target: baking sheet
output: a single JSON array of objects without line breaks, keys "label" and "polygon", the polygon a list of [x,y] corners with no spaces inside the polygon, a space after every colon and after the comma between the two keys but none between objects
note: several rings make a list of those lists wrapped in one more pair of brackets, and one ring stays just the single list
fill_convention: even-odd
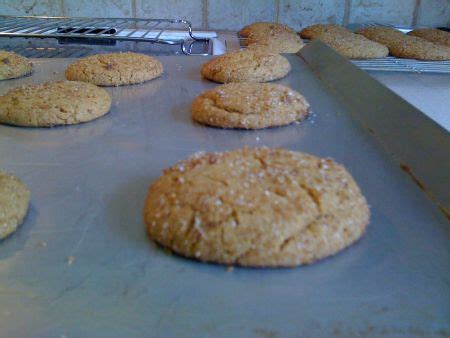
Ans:
[{"label": "baking sheet", "polygon": [[[289,76],[279,82],[302,92],[311,104],[313,115],[303,123],[258,131],[224,130],[202,126],[191,121],[189,107],[194,96],[217,85],[201,79],[199,68],[208,59],[203,57],[160,57],[166,72],[161,78],[139,85],[107,89],[113,97],[113,108],[107,116],[86,124],[48,129],[34,129],[0,126],[0,167],[17,175],[28,185],[32,193],[31,208],[25,222],[15,234],[0,243],[0,334],[1,338],[20,337],[406,337],[445,337],[450,335],[449,234],[448,222],[438,207],[399,166],[397,148],[392,150],[368,129],[364,117],[377,112],[371,100],[360,118],[352,107],[361,108],[349,98],[354,87],[341,86],[344,93],[332,89],[327,75],[334,71],[332,67],[321,72],[310,58],[322,47],[312,42],[298,55],[289,56],[293,69]],[[221,151],[244,146],[279,146],[333,158],[346,166],[356,179],[371,206],[372,218],[366,235],[356,244],[339,254],[313,265],[291,269],[228,269],[222,266],[200,263],[165,253],[147,238],[142,218],[143,205],[149,183],[160,175],[162,169],[196,151]],[[0,94],[19,84],[62,79],[68,59],[35,59],[35,74],[26,78],[0,82]],[[448,185],[445,162],[439,164],[431,153],[425,160]],[[428,135],[439,135],[444,131],[427,120],[416,127]],[[394,109],[415,116],[421,113],[398,98]],[[348,76],[364,74],[349,63]],[[405,145],[409,140],[399,133],[398,142]],[[366,75],[369,82],[358,82],[362,91],[372,80]],[[320,52],[330,56],[336,54],[326,48]],[[330,60],[339,64],[343,60],[329,56]]]}]

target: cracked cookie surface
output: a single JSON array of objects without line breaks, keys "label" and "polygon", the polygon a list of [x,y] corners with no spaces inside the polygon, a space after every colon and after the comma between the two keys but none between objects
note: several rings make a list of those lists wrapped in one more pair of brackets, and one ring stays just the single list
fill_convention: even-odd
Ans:
[{"label": "cracked cookie surface", "polygon": [[0,80],[12,79],[24,76],[30,74],[32,71],[32,63],[26,58],[16,53],[2,50],[0,50]]},{"label": "cracked cookie surface", "polygon": [[109,110],[111,106],[111,99],[109,94],[103,89],[92,84],[83,82],[71,81],[60,81],[48,83],[24,85],[11,90],[4,95],[0,97],[0,123],[28,127],[49,127],[59,125],[77,124],[95,119],[106,114]]},{"label": "cracked cookie surface", "polygon": [[30,197],[30,193],[27,187],[16,177],[7,173],[0,171],[0,240],[12,234],[23,221],[28,209]]},{"label": "cracked cookie surface", "polygon": [[254,50],[246,50],[226,53],[207,62],[202,66],[201,71],[202,76],[210,80],[221,83],[236,82],[268,82],[285,77],[291,69],[290,63],[284,56],[270,52],[264,49],[256,49]]},{"label": "cracked cookie surface", "polygon": [[344,167],[329,159],[322,159],[311,155],[277,148],[244,148],[222,153],[198,153],[164,171],[164,175],[150,185],[145,205],[144,218],[148,233],[152,239],[179,254],[203,261],[259,267],[293,266],[310,263],[336,253],[354,242],[363,235],[369,220],[369,211],[366,201],[352,177]]},{"label": "cracked cookie surface", "polygon": [[260,83],[231,83],[218,86],[201,94],[193,102],[191,110],[193,119],[203,124],[225,128],[257,129],[285,125],[303,119],[307,116],[309,109],[309,105],[302,95],[288,87],[276,84]]},{"label": "cracked cookie surface", "polygon": [[65,74],[66,78],[70,80],[89,82],[101,86],[114,86],[127,85],[141,83],[157,78],[163,73],[163,66],[161,62],[155,58],[147,55],[136,53],[127,52],[122,53],[98,54],[79,59],[67,67]]}]

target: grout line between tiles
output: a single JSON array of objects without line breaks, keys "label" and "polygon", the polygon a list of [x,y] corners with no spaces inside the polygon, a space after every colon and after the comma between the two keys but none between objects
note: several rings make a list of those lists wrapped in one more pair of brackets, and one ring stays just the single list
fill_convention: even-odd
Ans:
[{"label": "grout line between tiles", "polygon": [[345,26],[349,24],[349,20],[352,3],[352,0],[346,0],[345,5],[344,12],[343,23],[341,23]]},{"label": "grout line between tiles", "polygon": [[275,11],[275,16],[274,21],[278,23],[279,21],[280,4],[280,0],[275,0],[274,3],[275,9],[274,7]]},{"label": "grout line between tiles", "polygon": [[60,3],[60,12],[61,16],[67,16],[67,13],[66,12],[64,0],[61,0]]},{"label": "grout line between tiles", "polygon": [[203,0],[202,15],[202,28],[205,29],[209,29],[208,16],[208,7],[209,5],[208,0]]},{"label": "grout line between tiles", "polygon": [[131,15],[133,18],[137,18],[137,9],[136,0],[131,0]]},{"label": "grout line between tiles", "polygon": [[421,0],[416,0],[415,7],[413,13],[412,21],[411,24],[414,29],[417,25],[419,14],[420,9],[421,5]]}]

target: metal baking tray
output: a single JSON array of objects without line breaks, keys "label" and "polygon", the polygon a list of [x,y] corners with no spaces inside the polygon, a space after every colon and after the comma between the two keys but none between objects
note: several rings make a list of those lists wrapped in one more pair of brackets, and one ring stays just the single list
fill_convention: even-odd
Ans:
[{"label": "metal baking tray", "polygon": [[[225,130],[202,126],[191,121],[189,107],[193,98],[203,91],[217,85],[201,78],[199,68],[208,58],[169,56],[160,58],[166,69],[161,78],[140,85],[107,88],[113,99],[112,112],[98,120],[75,126],[36,129],[0,126],[0,168],[18,175],[32,191],[31,207],[25,222],[15,234],[0,243],[0,334],[2,338],[27,337],[338,337],[448,337],[450,333],[450,252],[450,228],[445,213],[449,206],[449,135],[417,110],[320,42],[312,42],[297,55],[288,56],[293,67],[292,72],[278,83],[289,85],[304,94],[312,107],[313,114],[303,123],[259,131]],[[312,265],[289,269],[228,269],[224,266],[201,263],[169,254],[148,239],[143,223],[143,207],[148,185],[161,174],[161,170],[197,151],[222,151],[244,146],[278,146],[333,158],[346,166],[356,179],[371,206],[371,221],[366,234],[359,242],[335,256]],[[37,59],[33,76],[0,82],[0,94],[20,84],[62,79],[69,59]]]}]

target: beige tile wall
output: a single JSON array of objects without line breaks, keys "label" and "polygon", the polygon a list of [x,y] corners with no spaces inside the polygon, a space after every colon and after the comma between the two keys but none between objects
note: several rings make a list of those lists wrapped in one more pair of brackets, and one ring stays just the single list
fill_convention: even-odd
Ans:
[{"label": "beige tile wall", "polygon": [[186,18],[190,20],[196,28],[204,28],[220,30],[239,30],[243,25],[256,21],[275,21],[288,24],[296,29],[315,23],[333,23],[344,24],[356,22],[376,22],[409,26],[414,25],[424,26],[445,25],[450,25],[450,0],[0,0],[0,14],[15,15],[30,15],[110,17]]}]

